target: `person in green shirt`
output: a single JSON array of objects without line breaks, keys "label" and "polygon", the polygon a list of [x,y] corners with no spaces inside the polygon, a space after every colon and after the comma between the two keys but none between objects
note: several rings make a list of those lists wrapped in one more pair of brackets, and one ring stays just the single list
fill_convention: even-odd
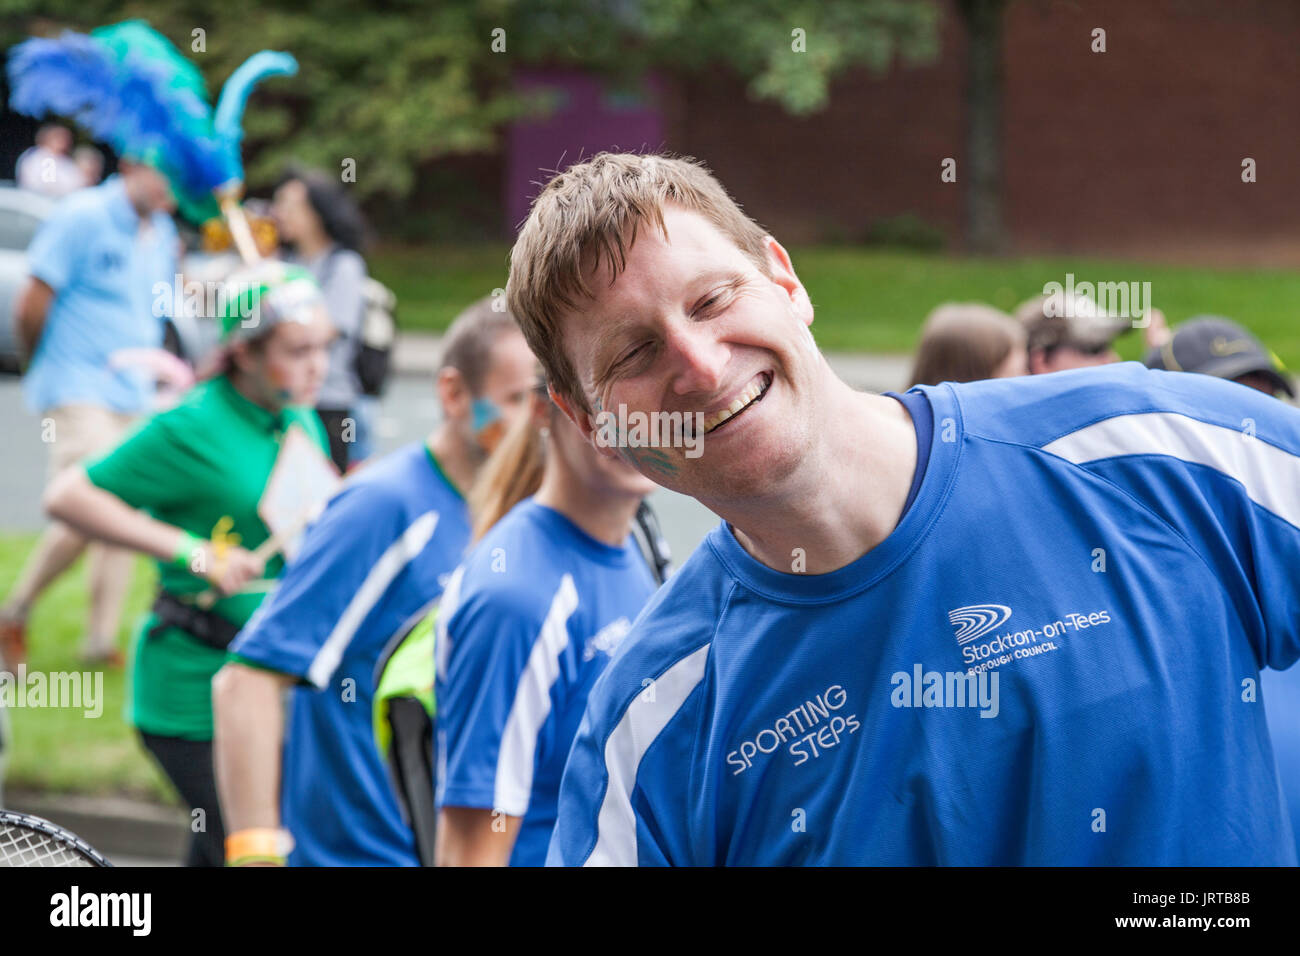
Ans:
[{"label": "person in green shirt", "polygon": [[212,763],[211,679],[226,661],[225,647],[258,607],[284,561],[257,551],[272,536],[258,509],[277,459],[296,429],[325,459],[329,444],[312,404],[325,374],[334,333],[316,281],[300,267],[265,262],[234,276],[227,283],[223,315],[223,342],[214,375],[192,388],[177,405],[138,424],[110,453],[61,475],[45,496],[46,511],[86,536],[154,556],[159,564],[160,595],[135,636],[127,718],[195,815],[187,865],[219,865],[224,863],[224,834]]}]

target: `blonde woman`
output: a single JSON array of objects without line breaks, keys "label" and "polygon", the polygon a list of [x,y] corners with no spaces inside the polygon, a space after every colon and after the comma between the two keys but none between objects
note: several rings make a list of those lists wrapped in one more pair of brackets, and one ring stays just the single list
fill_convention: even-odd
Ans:
[{"label": "blonde woman", "polygon": [[621,459],[600,454],[538,388],[531,417],[517,422],[487,465],[470,498],[475,545],[448,585],[439,611],[437,645],[439,865],[540,865],[545,862],[565,760],[582,715],[589,690],[657,584],[630,530],[643,498],[656,486]]}]

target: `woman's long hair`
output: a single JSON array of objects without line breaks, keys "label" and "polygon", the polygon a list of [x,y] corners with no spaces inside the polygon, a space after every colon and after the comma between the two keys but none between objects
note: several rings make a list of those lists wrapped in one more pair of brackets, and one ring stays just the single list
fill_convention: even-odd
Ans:
[{"label": "woman's long hair", "polygon": [[[537,405],[533,405],[528,414],[521,415],[508,430],[483,466],[467,497],[473,523],[472,542],[476,543],[507,513],[523,499],[536,493],[540,487],[545,468],[546,453],[535,415]],[[544,401],[553,413],[556,406],[535,392],[531,399],[534,403]]]},{"label": "woman's long hair", "polygon": [[946,303],[932,311],[924,324],[911,378],[911,385],[936,385],[943,381],[968,382],[990,378],[1014,349],[1026,349],[1026,339],[1023,327],[1015,320],[995,308],[975,303]]},{"label": "woman's long hair", "polygon": [[356,252],[363,252],[368,242],[369,230],[359,206],[337,180],[317,170],[291,166],[282,175],[276,189],[290,181],[299,181],[305,186],[309,205],[320,219],[323,230],[330,239],[340,247]]}]

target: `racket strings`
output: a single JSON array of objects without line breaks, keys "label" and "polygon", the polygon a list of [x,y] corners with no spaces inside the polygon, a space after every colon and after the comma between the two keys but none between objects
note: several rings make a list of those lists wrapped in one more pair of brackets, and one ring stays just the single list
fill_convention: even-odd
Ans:
[{"label": "racket strings", "polygon": [[53,835],[26,827],[12,824],[0,824],[0,867],[94,867],[94,863]]}]

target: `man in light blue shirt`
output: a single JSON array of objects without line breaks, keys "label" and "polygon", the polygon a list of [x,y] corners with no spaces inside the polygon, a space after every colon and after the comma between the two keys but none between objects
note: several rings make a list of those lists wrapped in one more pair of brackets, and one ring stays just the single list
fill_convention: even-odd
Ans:
[{"label": "man in light blue shirt", "polygon": [[[39,415],[43,438],[50,446],[50,477],[86,457],[114,446],[133,417],[150,407],[154,383],[142,370],[113,367],[109,358],[118,350],[160,347],[165,316],[169,314],[177,268],[178,237],[169,213],[176,205],[166,178],[150,166],[123,160],[118,174],[96,188],[81,190],[62,200],[38,231],[28,251],[30,273],[16,300],[14,317],[19,339],[31,359],[22,388],[27,409]],[[79,556],[87,542],[65,526],[56,523],[45,533],[0,612],[0,656],[10,668],[25,660],[25,621],[38,596]],[[91,547],[90,611],[85,653],[89,660],[118,662],[115,644],[122,597],[129,579],[130,559],[125,552]]]}]

